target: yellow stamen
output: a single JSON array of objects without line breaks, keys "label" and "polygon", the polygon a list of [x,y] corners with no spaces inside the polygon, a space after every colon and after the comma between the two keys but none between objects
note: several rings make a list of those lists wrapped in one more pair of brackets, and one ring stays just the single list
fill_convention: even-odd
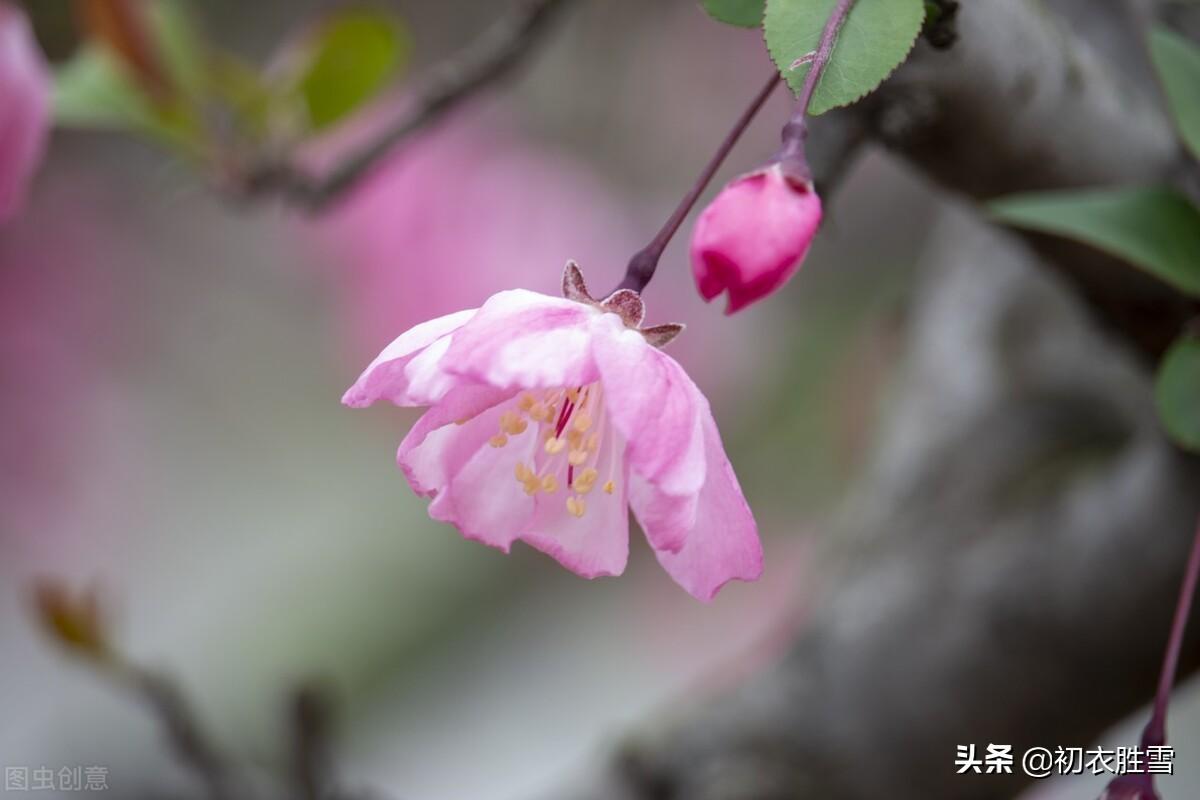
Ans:
[{"label": "yellow stamen", "polygon": [[499,434],[489,439],[489,444],[495,448],[503,448],[508,442],[508,438],[503,434]]},{"label": "yellow stamen", "polygon": [[548,474],[541,477],[541,490],[547,493],[552,493],[556,491],[558,487],[558,482],[554,475]]},{"label": "yellow stamen", "polygon": [[528,412],[532,410],[537,402],[532,394],[526,392],[519,398],[518,407],[523,411]]},{"label": "yellow stamen", "polygon": [[502,431],[510,435],[517,435],[524,432],[527,427],[527,423],[516,413],[512,411],[507,411],[501,416],[499,424]]},{"label": "yellow stamen", "polygon": [[572,449],[569,453],[568,458],[568,463],[573,466],[580,466],[586,461],[590,454],[585,450]]},{"label": "yellow stamen", "polygon": [[524,482],[524,490],[526,494],[531,496],[537,493],[540,487],[540,482],[534,476]]},{"label": "yellow stamen", "polygon": [[578,518],[583,516],[586,510],[586,504],[582,497],[572,496],[567,497],[566,506],[569,513]]},{"label": "yellow stamen", "polygon": [[604,492],[611,495],[615,489],[615,484],[613,480],[609,480],[604,484],[603,488]]},{"label": "yellow stamen", "polygon": [[520,482],[525,483],[533,474],[532,470],[531,470],[519,461],[515,466],[514,470],[516,479]]},{"label": "yellow stamen", "polygon": [[573,430],[569,430],[567,433],[567,440],[571,448],[576,450],[583,449],[582,435],[579,431]]},{"label": "yellow stamen", "polygon": [[573,403],[577,404],[579,400],[579,393],[578,389],[573,388],[566,390],[566,397]]},{"label": "yellow stamen", "polygon": [[546,441],[544,448],[546,453],[551,455],[555,455],[563,451],[566,447],[566,441],[557,437],[552,437]]},{"label": "yellow stamen", "polygon": [[594,452],[598,449],[600,442],[600,436],[599,432],[593,432],[587,439],[587,450]]},{"label": "yellow stamen", "polygon": [[582,433],[588,430],[592,424],[592,420],[589,414],[583,411],[578,411],[573,417],[572,426],[573,424],[574,429]]}]

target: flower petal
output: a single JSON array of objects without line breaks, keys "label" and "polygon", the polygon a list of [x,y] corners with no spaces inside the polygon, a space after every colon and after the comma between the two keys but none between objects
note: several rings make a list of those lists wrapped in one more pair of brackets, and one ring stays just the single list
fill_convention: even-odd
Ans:
[{"label": "flower petal", "polygon": [[401,406],[430,405],[441,399],[457,382],[454,377],[441,370],[440,363],[451,343],[451,336],[478,312],[473,309],[458,312],[431,320],[411,328],[386,347],[366,369],[342,398],[343,405],[358,408],[369,406],[377,400],[384,399]]},{"label": "flower petal", "polygon": [[705,455],[708,465],[704,485],[699,494],[694,526],[685,534],[683,547],[676,553],[656,548],[656,555],[660,563],[673,579],[694,596],[705,601],[713,599],[722,586],[730,580],[755,581],[762,575],[763,553],[755,521],[726,455],[714,420],[706,407],[703,413]]},{"label": "flower petal", "polygon": [[464,425],[445,426],[428,437],[423,447],[438,448],[448,480],[437,492],[429,508],[430,518],[456,525],[463,536],[508,552],[513,541],[526,529],[535,509],[534,499],[526,495],[514,477],[516,463],[531,463],[538,442],[532,430],[511,438],[505,447],[493,447],[488,441],[499,429],[499,420],[505,405],[500,403]]},{"label": "flower petal", "polygon": [[493,295],[480,309],[477,315],[455,335],[444,361],[447,370],[457,375],[500,388],[553,388],[584,385],[596,379],[595,366],[591,357],[589,321],[599,313],[587,305],[523,290],[509,290]]},{"label": "flower petal", "polygon": [[586,507],[582,516],[576,517],[567,511],[565,486],[553,493],[538,493],[537,508],[528,530],[519,537],[532,546],[556,559],[563,566],[584,578],[621,575],[628,561],[628,502],[626,494],[627,477],[620,472],[612,473],[612,457],[617,448],[605,448],[605,453],[594,466],[603,477],[612,474],[616,477],[614,494],[607,494],[599,486],[582,497]]},{"label": "flower petal", "polygon": [[[416,494],[434,497],[463,466],[468,458],[497,432],[496,422],[473,425],[477,417],[488,410],[509,400],[513,393],[479,385],[467,385],[454,388],[436,405],[422,416],[401,442],[397,455],[397,462]],[[454,423],[468,420],[463,426]]]},{"label": "flower petal", "polygon": [[627,444],[625,454],[632,473],[631,502],[656,549],[677,550],[683,545],[681,537],[692,525],[695,512],[695,497],[705,480],[704,436],[701,423],[702,412],[707,415],[707,401],[676,361],[647,343],[639,332],[625,328],[613,314],[596,322],[593,350],[604,386],[606,410],[613,424]]}]

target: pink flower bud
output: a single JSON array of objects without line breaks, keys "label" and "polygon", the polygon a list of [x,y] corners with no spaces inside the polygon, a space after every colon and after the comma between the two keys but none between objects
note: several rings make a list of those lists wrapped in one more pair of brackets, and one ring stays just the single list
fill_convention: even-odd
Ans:
[{"label": "pink flower bud", "polygon": [[792,276],[806,256],[822,217],[821,202],[811,184],[785,176],[779,164],[773,164],[730,183],[703,212],[696,223],[691,245],[693,272],[701,295],[709,302],[727,289],[729,298],[726,313],[731,314],[777,290]]},{"label": "pink flower bud", "polygon": [[12,217],[22,205],[29,180],[41,158],[47,136],[50,86],[49,70],[25,16],[18,8],[0,0],[0,222]]},{"label": "pink flower bud", "polygon": [[1155,789],[1151,776],[1145,773],[1131,773],[1117,777],[1111,782],[1100,797],[1100,800],[1159,800],[1160,796]]}]

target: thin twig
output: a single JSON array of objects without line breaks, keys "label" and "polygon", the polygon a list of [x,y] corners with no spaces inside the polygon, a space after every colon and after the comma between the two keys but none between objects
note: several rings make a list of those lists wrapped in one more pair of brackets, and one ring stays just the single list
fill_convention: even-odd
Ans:
[{"label": "thin twig", "polygon": [[291,202],[314,212],[322,210],[369,174],[397,145],[415,133],[433,124],[464,101],[509,75],[533,50],[554,14],[566,6],[571,0],[520,0],[517,5],[463,52],[435,67],[412,108],[394,121],[376,138],[350,153],[326,175],[316,178],[289,162],[264,165],[246,177],[243,189],[250,195],[279,194]]},{"label": "thin twig", "polygon": [[231,767],[204,731],[182,691],[167,677],[119,659],[107,663],[114,676],[142,699],[156,715],[164,730],[169,745],[176,758],[203,782],[210,800],[233,800],[236,796]]},{"label": "thin twig", "polygon": [[618,289],[631,289],[640,293],[652,278],[663,252],[727,156],[780,81],[780,75],[773,71],[770,78],[736,122],[702,172],[670,217],[649,244],[631,258],[625,276]]},{"label": "thin twig", "polygon": [[1166,717],[1171,694],[1175,683],[1179,658],[1200,572],[1200,523],[1198,525],[1182,583],[1168,643],[1163,662],[1152,716],[1144,730],[1142,746],[1163,745],[1166,741]]},{"label": "thin twig", "polygon": [[778,158],[785,173],[798,180],[811,181],[812,177],[806,154],[806,143],[808,135],[808,109],[819,82],[832,55],[838,35],[853,5],[854,0],[838,0],[823,29],[817,50],[797,62],[793,68],[803,63],[811,64],[801,89],[793,115],[783,129],[782,136],[783,145]]}]

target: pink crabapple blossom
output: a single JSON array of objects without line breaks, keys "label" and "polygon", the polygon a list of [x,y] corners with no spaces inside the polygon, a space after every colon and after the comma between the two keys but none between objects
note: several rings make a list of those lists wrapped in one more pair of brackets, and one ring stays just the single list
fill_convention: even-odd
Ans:
[{"label": "pink crabapple blossom", "polygon": [[779,289],[797,270],[806,256],[822,218],[822,204],[811,182],[790,176],[778,162],[733,180],[698,217],[690,244],[693,272],[699,292],[708,302],[727,290],[728,302],[726,313],[731,314]]},{"label": "pink crabapple blossom", "polygon": [[29,181],[42,157],[49,129],[50,77],[44,57],[35,40],[27,18],[17,7],[0,0],[0,223],[12,217],[22,208]]},{"label": "pink crabapple blossom", "polygon": [[693,596],[708,601],[730,580],[756,580],[762,571],[762,551],[755,522],[725,453],[708,401],[676,361],[659,349],[683,330],[678,324],[643,328],[644,306],[638,293],[621,289],[602,301],[591,299],[577,265],[569,262],[563,278],[563,299],[523,290],[500,291],[479,307],[424,322],[401,335],[371,363],[342,399],[350,407],[365,407],[380,399],[401,406],[430,407],[400,444],[397,463],[416,493],[431,498],[430,517],[455,525],[464,536],[507,552],[518,539],[550,555],[573,572],[587,578],[622,574],[628,558],[628,509],[632,507],[662,567]]}]

